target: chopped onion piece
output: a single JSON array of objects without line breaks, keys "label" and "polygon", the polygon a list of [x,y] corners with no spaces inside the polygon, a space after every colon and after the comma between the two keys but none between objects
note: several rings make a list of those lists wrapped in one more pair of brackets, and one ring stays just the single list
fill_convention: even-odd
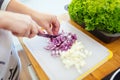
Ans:
[{"label": "chopped onion piece", "polygon": [[69,33],[65,32],[67,33],[63,32],[61,33],[60,33],[58,37],[50,39],[48,43],[48,46],[45,47],[46,50],[50,50],[52,52],[51,55],[54,56],[59,56],[62,51],[66,51],[71,48],[71,47],[73,44],[77,39],[77,38],[76,34]]},{"label": "chopped onion piece", "polygon": [[92,52],[88,51],[82,43],[83,42],[79,42],[78,43],[76,34],[62,32],[58,37],[50,39],[48,43],[48,47],[47,45],[45,49],[51,51],[51,55],[54,56],[59,56],[66,68],[71,68],[69,67],[74,66],[80,74],[82,71],[81,72],[81,68],[85,66],[86,62],[85,61],[86,58],[92,54]]},{"label": "chopped onion piece", "polygon": [[80,42],[76,41],[68,51],[61,52],[60,55],[61,53],[60,57],[62,61],[66,68],[71,68],[69,67],[74,66],[77,70],[77,71],[81,73],[81,68],[85,66],[85,63],[86,65],[85,59],[92,54],[91,52],[85,49],[84,45]]}]

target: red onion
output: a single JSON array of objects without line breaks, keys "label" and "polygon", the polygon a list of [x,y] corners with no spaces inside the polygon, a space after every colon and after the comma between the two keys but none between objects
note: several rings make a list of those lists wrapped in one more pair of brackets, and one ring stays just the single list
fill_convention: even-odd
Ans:
[{"label": "red onion", "polygon": [[60,52],[65,51],[66,51],[71,48],[71,47],[73,44],[77,39],[77,38],[76,34],[68,33],[66,31],[66,33],[62,31],[62,33],[58,34],[60,35],[55,38],[50,39],[47,46],[45,48],[46,50],[50,50],[52,52],[51,55],[54,56],[60,56]]}]

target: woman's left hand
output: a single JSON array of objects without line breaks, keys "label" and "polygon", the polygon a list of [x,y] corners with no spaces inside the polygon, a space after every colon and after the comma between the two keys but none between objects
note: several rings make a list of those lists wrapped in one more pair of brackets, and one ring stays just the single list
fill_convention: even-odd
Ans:
[{"label": "woman's left hand", "polygon": [[49,34],[57,35],[59,31],[60,25],[60,24],[56,16],[42,13],[37,12],[33,12],[31,16],[33,19],[34,20],[36,21],[38,25],[44,28],[48,33]]}]

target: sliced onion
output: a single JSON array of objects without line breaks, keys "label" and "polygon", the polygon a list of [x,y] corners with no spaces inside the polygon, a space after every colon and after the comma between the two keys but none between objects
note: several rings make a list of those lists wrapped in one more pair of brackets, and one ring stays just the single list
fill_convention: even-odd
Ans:
[{"label": "sliced onion", "polygon": [[66,51],[71,48],[71,47],[73,44],[77,39],[77,38],[76,34],[68,33],[66,31],[66,33],[62,31],[62,33],[58,34],[60,35],[55,38],[50,39],[47,46],[45,48],[46,50],[50,50],[52,52],[51,55],[54,56],[59,56],[60,54],[60,52],[65,51]]}]

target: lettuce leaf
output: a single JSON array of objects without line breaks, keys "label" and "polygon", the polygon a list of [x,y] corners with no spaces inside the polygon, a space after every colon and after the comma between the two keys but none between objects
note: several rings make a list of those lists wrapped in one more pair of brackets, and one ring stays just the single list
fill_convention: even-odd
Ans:
[{"label": "lettuce leaf", "polygon": [[85,24],[85,29],[89,31],[95,30],[95,29],[103,31],[110,33],[120,33],[120,0],[72,0],[70,4],[68,6],[68,11],[71,19],[81,25],[84,24]]}]

